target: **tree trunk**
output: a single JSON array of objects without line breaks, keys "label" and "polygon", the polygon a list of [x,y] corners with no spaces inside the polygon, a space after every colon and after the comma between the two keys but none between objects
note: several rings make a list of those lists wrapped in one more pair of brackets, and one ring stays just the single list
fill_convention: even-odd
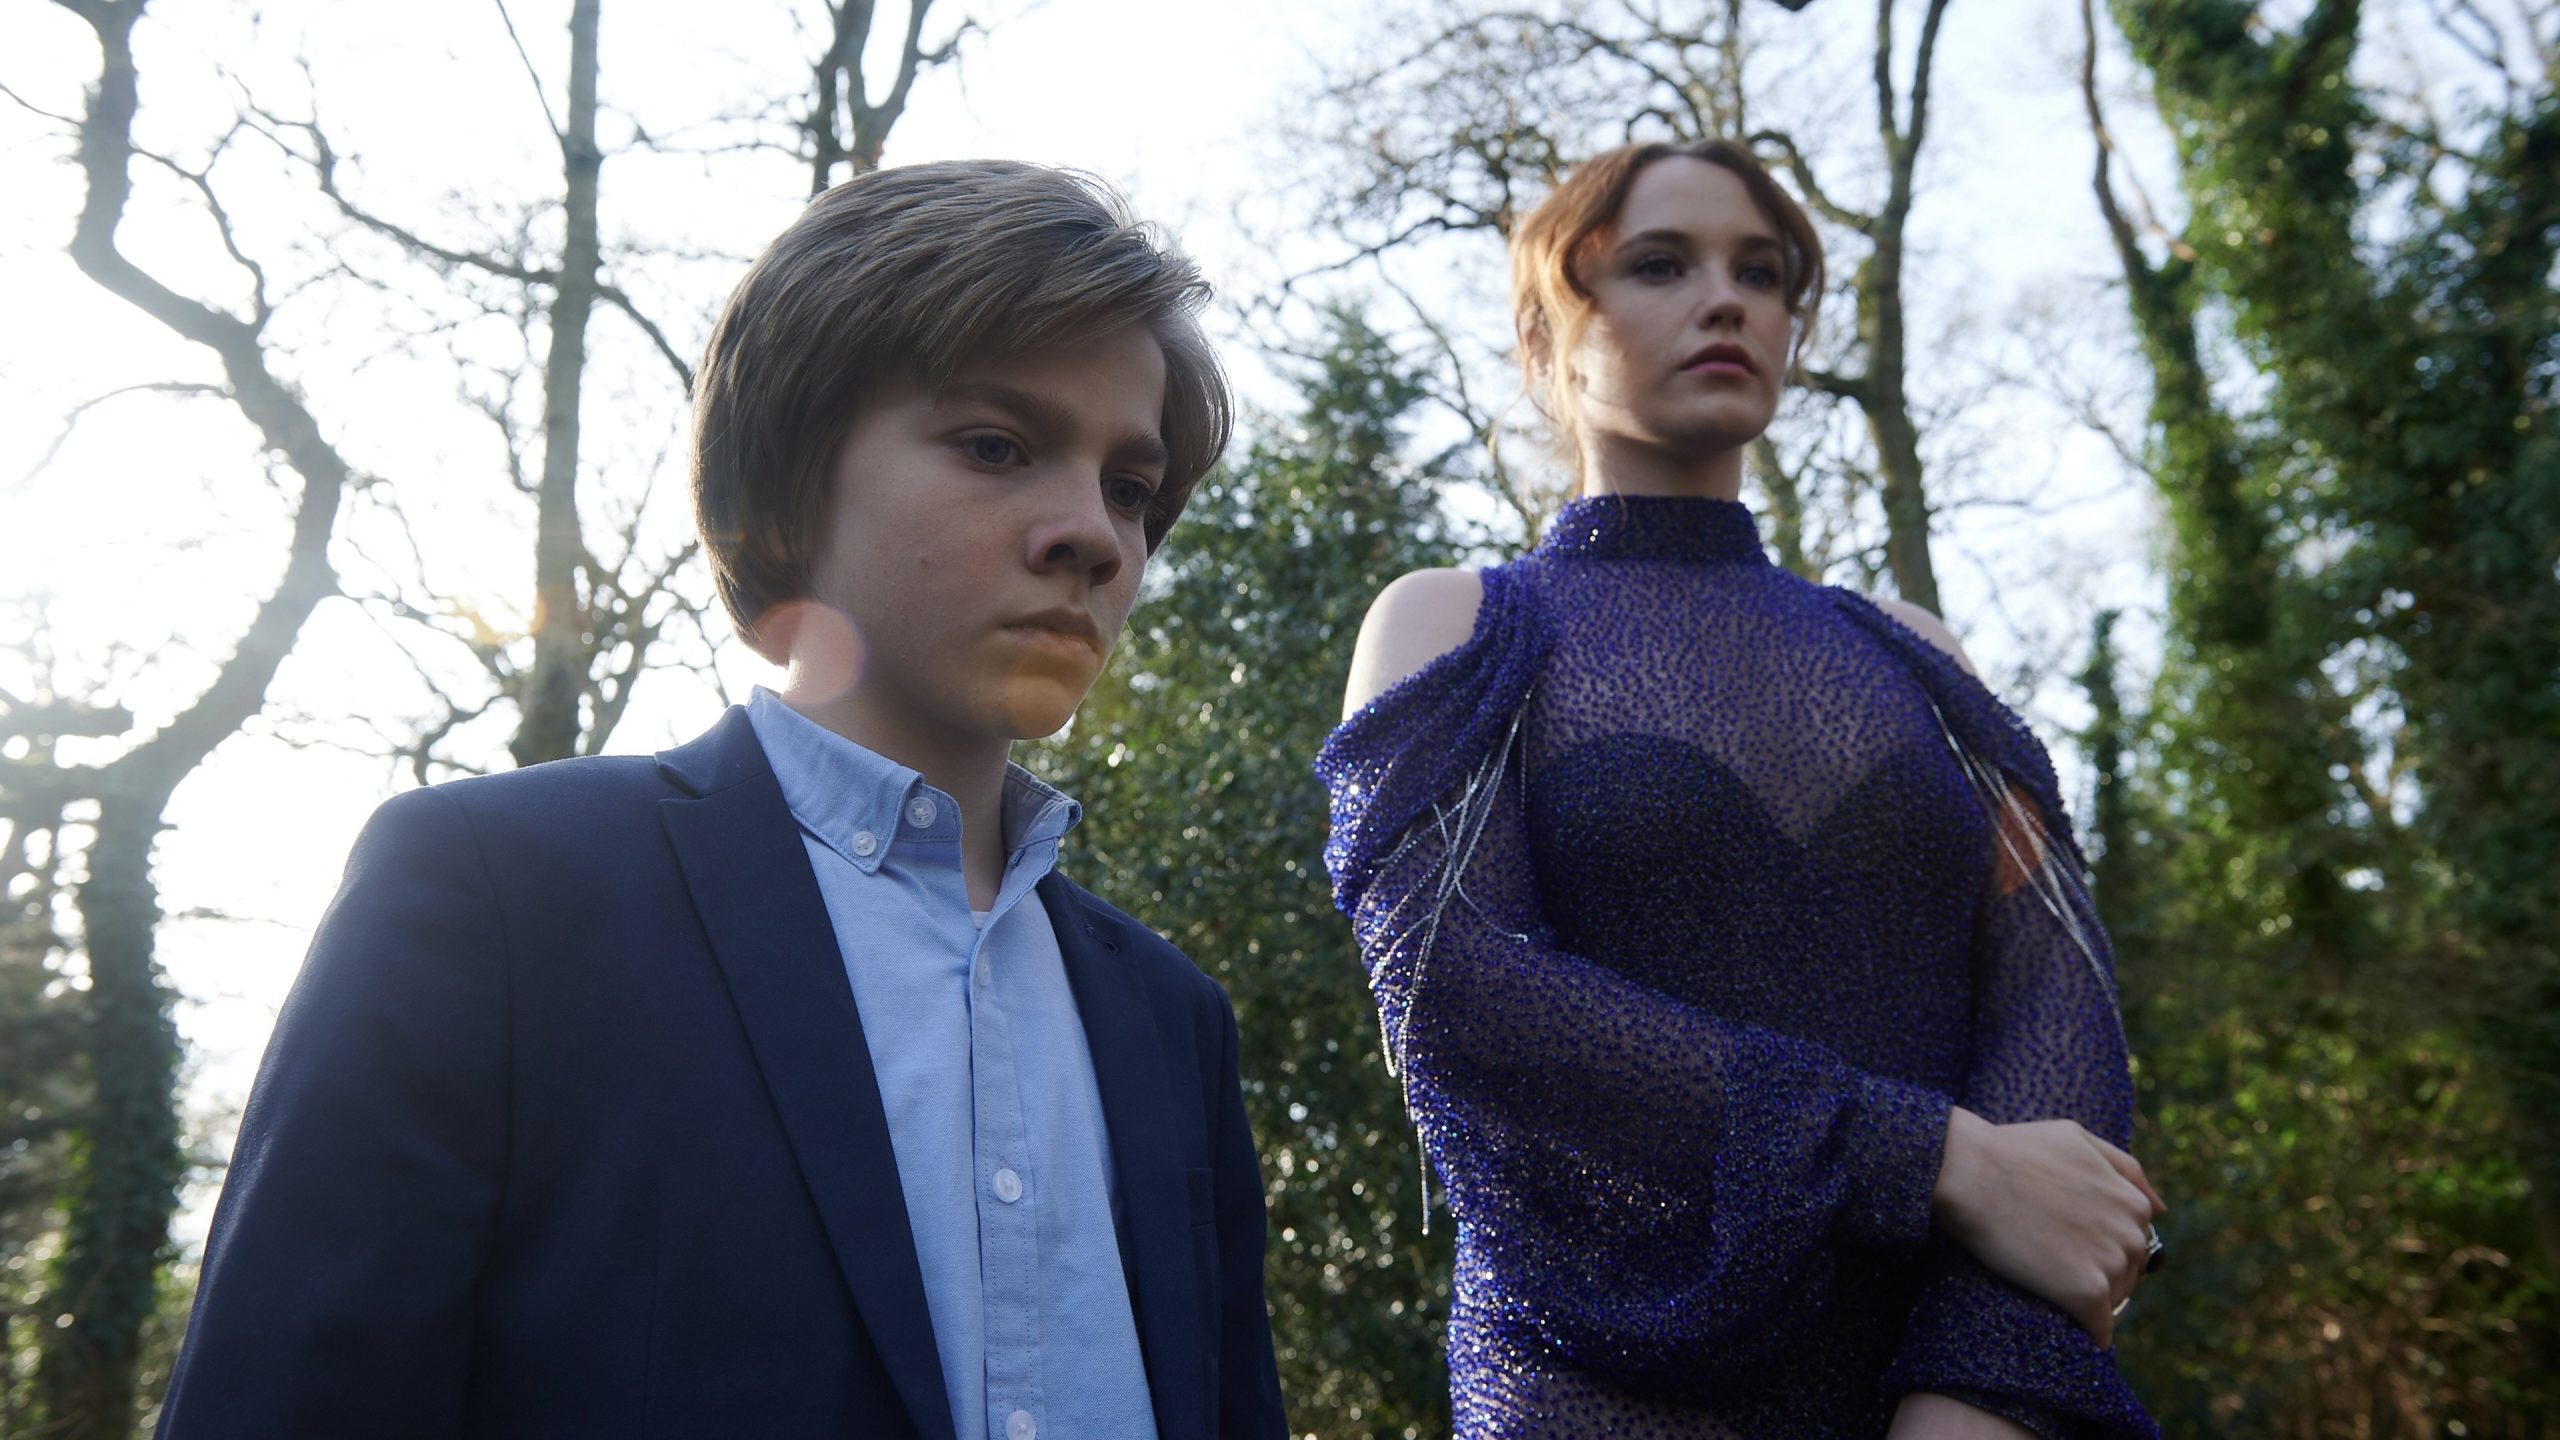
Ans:
[{"label": "tree trunk", "polygon": [[1897,119],[1892,80],[1894,0],[1878,0],[1877,50],[1874,65],[1882,142],[1890,163],[1890,190],[1872,234],[1875,249],[1858,271],[1859,321],[1869,351],[1862,403],[1877,447],[1887,528],[1887,559],[1899,597],[1934,613],[1944,613],[1929,544],[1930,518],[1919,440],[1906,389],[1906,323],[1902,285],[1907,221],[1915,193],[1916,167],[1926,132],[1934,48],[1948,0],[1929,0],[1915,59],[1906,118]]},{"label": "tree trunk", "polygon": [[518,731],[508,747],[519,765],[570,757],[579,751],[582,700],[588,691],[594,644],[592,623],[580,585],[585,549],[578,507],[580,413],[588,321],[595,301],[600,260],[597,209],[601,156],[595,140],[600,0],[576,0],[571,17],[572,46],[568,127],[563,139],[566,237],[559,278],[549,313],[550,340],[545,372],[544,456],[539,484],[533,664],[523,693]]},{"label": "tree trunk", "polygon": [[1820,567],[1809,558],[1804,545],[1804,499],[1796,476],[1786,469],[1773,441],[1764,434],[1751,442],[1747,460],[1766,497],[1771,541],[1784,568],[1808,580],[1821,581]]},{"label": "tree trunk", "polygon": [[102,287],[218,357],[234,405],[303,482],[283,574],[203,693],[165,726],[104,767],[0,776],[0,788],[14,791],[41,783],[56,807],[75,796],[95,799],[101,808],[76,896],[89,975],[86,1055],[95,1098],[79,1121],[67,1194],[65,1244],[51,1269],[36,1375],[40,1433],[89,1440],[118,1440],[131,1433],[141,1336],[152,1312],[182,1165],[176,1091],[179,1050],[167,992],[155,967],[154,928],[160,916],[149,856],[168,800],[182,781],[263,706],[266,690],[314,607],[336,589],[327,551],[349,470],[300,398],[267,367],[262,331],[269,313],[262,274],[250,270],[256,309],[246,319],[180,294],[120,253],[117,235],[131,191],[132,129],[140,98],[130,35],[142,6],[66,2],[98,35],[102,65],[83,120],[78,154],[87,193],[69,251],[81,270]]},{"label": "tree trunk", "polygon": [[82,1129],[85,1152],[66,1198],[67,1228],[48,1299],[51,1332],[36,1375],[38,1404],[49,1423],[45,1433],[71,1440],[121,1440],[132,1432],[140,1335],[154,1308],[157,1278],[183,1165],[174,1102],[179,1053],[169,994],[154,964],[154,931],[159,915],[149,855],[166,794],[104,799],[78,900],[90,974],[88,1043],[94,1098]]}]

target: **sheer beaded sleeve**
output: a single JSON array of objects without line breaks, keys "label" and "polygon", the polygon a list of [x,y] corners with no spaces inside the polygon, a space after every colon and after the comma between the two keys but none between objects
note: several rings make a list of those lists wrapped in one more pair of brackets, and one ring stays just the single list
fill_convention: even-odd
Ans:
[{"label": "sheer beaded sleeve", "polygon": [[1544,647],[1535,604],[1492,570],[1473,638],[1348,721],[1328,743],[1317,766],[1332,795],[1333,838],[1326,851],[1339,905],[1353,918],[1395,1069],[1463,1234],[1471,1291],[1491,1296],[1548,1351],[1589,1375],[1637,1393],[1676,1396],[1749,1383],[1768,1360],[1809,1343],[1846,1242],[1913,1248],[1923,1242],[1949,1101],[1928,1089],[1859,1070],[1822,1046],[1705,1012],[1561,947],[1543,911],[1524,825],[1519,720]]},{"label": "sheer beaded sleeve", "polygon": [[[1997,1124],[2068,1117],[2119,1147],[2130,1144],[2134,1099],[2107,938],[2092,905],[2046,753],[2017,718],[1936,649],[1858,601],[1858,618],[1900,651],[1931,698],[1952,745],[1992,816],[1990,879],[1975,925],[1973,1055],[1956,1101]],[[1945,1392],[2016,1421],[2051,1439],[2158,1435],[2104,1350],[2060,1310],[1993,1277],[1955,1246],[1941,1243],[1930,1257],[1926,1284],[1885,1383],[1895,1392]]]}]

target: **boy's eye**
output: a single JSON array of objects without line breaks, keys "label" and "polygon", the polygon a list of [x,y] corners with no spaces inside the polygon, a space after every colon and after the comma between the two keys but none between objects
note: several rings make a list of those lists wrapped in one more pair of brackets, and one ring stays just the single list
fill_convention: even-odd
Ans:
[{"label": "boy's eye", "polygon": [[1009,437],[998,433],[985,432],[964,436],[958,442],[959,448],[972,460],[991,467],[1002,467],[1016,462],[1021,456],[1021,447]]},{"label": "boy's eye", "polygon": [[1152,500],[1156,488],[1145,480],[1131,476],[1119,476],[1105,480],[1105,494],[1106,502],[1115,508],[1133,514],[1142,513]]}]

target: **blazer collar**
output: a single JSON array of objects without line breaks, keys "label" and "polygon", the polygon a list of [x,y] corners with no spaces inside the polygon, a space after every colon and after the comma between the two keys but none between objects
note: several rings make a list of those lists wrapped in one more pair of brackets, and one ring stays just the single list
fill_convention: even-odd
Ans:
[{"label": "blazer collar", "polygon": [[792,1150],[869,1337],[923,1437],[954,1440],[954,1427],[881,1096],[830,920],[793,819],[743,709],[733,708],[703,737],[660,754],[656,762],[691,795],[660,802],[660,814]]},{"label": "blazer collar", "polygon": [[1159,1435],[1209,1434],[1215,1427],[1214,1396],[1202,1386],[1200,1360],[1210,1318],[1200,1312],[1192,1244],[1190,1199],[1173,1098],[1197,1077],[1177,1077],[1167,1064],[1170,1037],[1158,1020],[1160,1003],[1139,982],[1126,926],[1060,873],[1052,871],[1036,887],[1050,917],[1085,1033],[1108,1130],[1120,1206],[1115,1219]]}]

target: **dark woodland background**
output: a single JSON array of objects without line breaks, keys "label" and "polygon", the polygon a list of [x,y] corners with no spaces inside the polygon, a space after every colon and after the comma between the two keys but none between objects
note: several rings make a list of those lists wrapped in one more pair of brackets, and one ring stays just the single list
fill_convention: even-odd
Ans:
[{"label": "dark woodland background", "polygon": [[[2117,949],[2144,1105],[2137,1150],[2172,1201],[2175,1263],[2145,1287],[2121,1336],[2122,1362],[2175,1436],[2549,1436],[2560,1364],[2560,314],[2560,7],[2546,0],[2054,1],[2079,27],[2086,169],[2019,182],[2078,191],[2106,239],[2066,344],[2126,387],[2113,403],[2073,365],[1982,361],[2105,439],[2158,518],[2151,606],[2068,614],[2055,652],[1994,679],[2088,720],[2046,735],[2083,790],[2076,808]],[[581,433],[606,384],[676,415],[733,261],[655,267],[600,200],[604,167],[683,144],[701,165],[754,164],[798,194],[891,159],[911,86],[947,83],[1007,37],[1002,17],[915,9],[894,27],[864,3],[806,0],[806,54],[755,104],[681,143],[617,121],[601,0],[509,15],[511,27],[569,27],[566,71],[492,79],[541,86],[560,161],[551,191],[458,210],[347,165],[315,99],[240,93],[234,124],[150,151],[134,139],[153,87],[142,4],[57,0],[95,35],[79,113],[49,113],[2,60],[0,101],[80,174],[78,210],[48,220],[97,290],[190,348],[196,369],[141,377],[114,403],[215,406],[281,505],[265,592],[172,708],[128,707],[150,668],[56,653],[37,594],[0,599],[0,1433],[102,1440],[145,1426],[183,1325],[191,1272],[169,1237],[182,1182],[222,1164],[187,1113],[153,857],[175,791],[228,739],[271,720],[271,683],[318,611],[357,606],[418,661],[423,699],[371,718],[386,787],[604,749],[635,689],[717,640],[693,547],[650,516],[650,474]],[[1087,806],[1069,863],[1085,881],[1167,932],[1232,992],[1271,1203],[1270,1296],[1297,1430],[1322,1437],[1443,1435],[1447,1226],[1422,1236],[1418,1167],[1345,926],[1319,866],[1325,812],[1307,763],[1332,722],[1358,617],[1396,573],[1516,551],[1559,498],[1501,364],[1502,315],[1411,285],[1403,257],[1448,255],[1497,277],[1501,230],[1576,158],[1631,136],[1747,138],[1815,212],[1833,243],[1835,285],[1802,388],[1752,460],[1752,499],[1784,564],[1938,608],[1949,527],[2002,497],[1956,397],[1924,383],[1966,345],[2013,355],[2020,336],[1918,332],[1912,217],[1928,210],[1934,49],[1951,0],[1409,0],[1382,11],[1284,126],[1304,169],[1273,177],[1315,262],[1226,298],[1292,399],[1266,407],[1175,532],[1111,671],[1074,726],[1030,757]],[[504,626],[436,593],[433,529],[391,547],[405,493],[352,455],[330,375],[300,354],[309,307],[354,290],[407,307],[403,343],[432,348],[494,319],[519,348],[465,365],[514,529],[472,538],[529,559],[528,622]],[[1790,96],[1767,63],[1821,24],[1863,43],[1848,91]],[[2414,31],[2460,82],[2423,85],[2376,56]],[[137,244],[129,207],[194,216]],[[2109,126],[2166,137],[2138,166]]]}]

